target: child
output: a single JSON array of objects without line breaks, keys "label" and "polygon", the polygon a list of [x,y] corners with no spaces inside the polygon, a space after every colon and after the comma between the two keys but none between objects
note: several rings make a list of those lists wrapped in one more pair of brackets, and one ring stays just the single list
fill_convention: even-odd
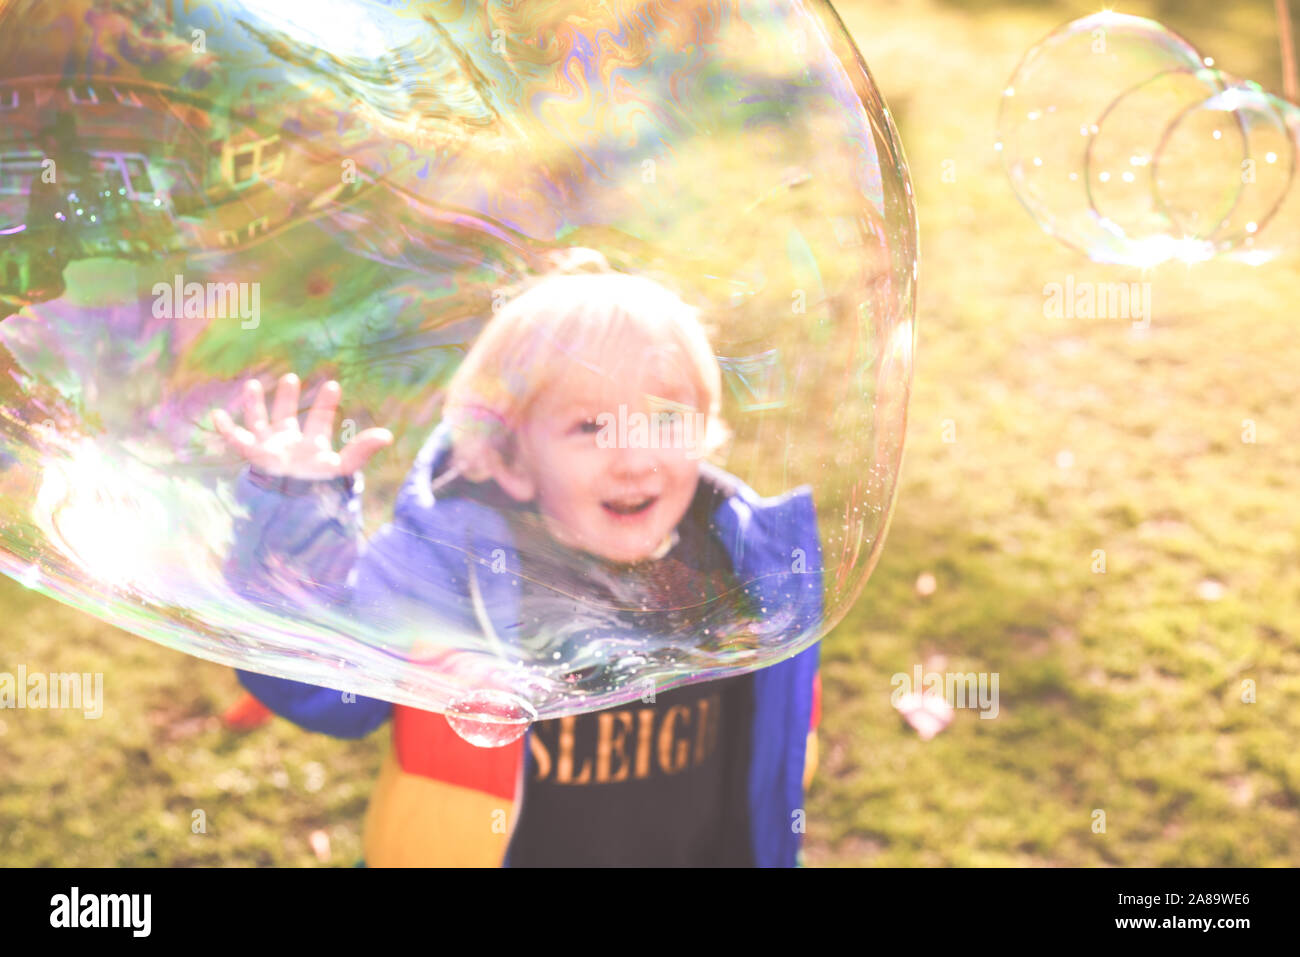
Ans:
[{"label": "child", "polygon": [[[816,626],[821,614],[820,550],[809,489],[766,500],[722,470],[700,460],[722,440],[720,371],[694,310],[657,282],[609,271],[599,254],[578,249],[491,318],[448,386],[442,422],[424,445],[397,499],[394,520],[366,544],[359,537],[360,468],[393,437],[386,429],[367,429],[336,454],[328,442],[340,394],[336,382],[323,385],[299,433],[297,377],[282,378],[269,422],[257,381],[246,386],[244,430],[218,409],[213,420],[232,447],[250,462],[237,487],[248,514],[238,521],[227,574],[240,592],[259,601],[282,602],[287,589],[313,588],[321,600],[380,621],[404,602],[424,601],[468,628],[480,628],[504,647],[524,647],[532,635],[594,633],[565,624],[602,622],[617,634],[700,636],[703,613],[724,621],[752,603],[778,640]],[[818,646],[760,671],[676,688],[631,705],[534,723],[524,737],[502,748],[480,749],[460,739],[440,714],[241,671],[241,682],[272,710],[311,730],[359,738],[392,716],[395,736],[367,815],[363,840],[368,865],[541,865],[794,866],[803,829],[803,794],[815,766]],[[693,444],[602,441],[603,415],[650,410],[649,397],[698,415]],[[801,549],[813,572],[791,572],[794,550]],[[513,575],[484,574],[503,555]]]}]

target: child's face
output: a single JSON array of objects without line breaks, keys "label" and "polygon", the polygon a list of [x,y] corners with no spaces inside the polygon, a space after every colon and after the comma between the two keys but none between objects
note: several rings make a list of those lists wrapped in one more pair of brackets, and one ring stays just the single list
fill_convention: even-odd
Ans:
[{"label": "child's face", "polygon": [[[633,421],[633,413],[651,415],[651,395],[698,409],[701,401],[684,369],[684,359],[673,350],[660,350],[657,358],[646,355],[633,374],[608,373],[579,362],[570,363],[555,385],[535,399],[519,429],[516,460],[510,470],[514,477],[507,491],[519,500],[534,499],[550,533],[562,543],[614,561],[633,562],[652,557],[683,518],[695,494],[699,476],[697,448],[683,448],[684,442],[659,442],[679,447],[648,448],[628,427],[625,442],[617,442],[621,404],[625,420]],[[599,442],[602,412],[614,420]]]}]

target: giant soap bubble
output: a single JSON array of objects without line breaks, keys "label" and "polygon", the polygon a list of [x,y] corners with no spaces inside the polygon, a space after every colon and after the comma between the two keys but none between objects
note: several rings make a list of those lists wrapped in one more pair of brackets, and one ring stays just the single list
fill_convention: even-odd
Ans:
[{"label": "giant soap bubble", "polygon": [[15,0],[0,7],[0,329],[4,571],[24,584],[146,638],[213,661],[443,713],[472,740],[497,744],[530,720],[607,708],[659,689],[767,667],[809,647],[845,616],[879,557],[896,489],[911,376],[917,248],[912,194],[897,132],[862,60],[826,2],[517,3]]},{"label": "giant soap bubble", "polygon": [[1218,70],[1184,39],[1153,20],[1106,12],[1067,23],[1034,46],[1020,62],[1002,95],[997,144],[1018,197],[1047,233],[1082,251],[1096,261],[1146,267],[1170,260],[1196,262],[1219,256],[1259,263],[1296,248],[1300,208],[1293,185],[1299,129],[1297,108],[1254,84]]}]

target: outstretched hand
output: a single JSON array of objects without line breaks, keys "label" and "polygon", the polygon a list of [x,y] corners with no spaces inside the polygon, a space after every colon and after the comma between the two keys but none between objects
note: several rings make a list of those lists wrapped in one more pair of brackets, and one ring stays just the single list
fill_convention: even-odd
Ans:
[{"label": "outstretched hand", "polygon": [[297,412],[300,394],[300,382],[296,375],[288,373],[279,380],[271,413],[268,417],[262,386],[255,378],[247,381],[243,389],[244,427],[238,427],[224,409],[213,410],[213,423],[230,447],[258,470],[270,475],[316,480],[331,479],[359,471],[375,453],[393,441],[393,434],[385,428],[370,428],[359,433],[337,453],[332,448],[333,421],[341,398],[341,388],[336,381],[328,381],[320,388],[300,430]]}]

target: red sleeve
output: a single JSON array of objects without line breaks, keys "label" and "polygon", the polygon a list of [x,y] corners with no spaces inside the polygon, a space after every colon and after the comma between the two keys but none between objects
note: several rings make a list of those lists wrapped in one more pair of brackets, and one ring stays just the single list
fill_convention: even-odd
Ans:
[{"label": "red sleeve", "polygon": [[812,708],[811,715],[810,730],[816,730],[819,725],[821,717],[821,693],[822,687],[821,683],[820,670],[814,676],[812,695]]}]

